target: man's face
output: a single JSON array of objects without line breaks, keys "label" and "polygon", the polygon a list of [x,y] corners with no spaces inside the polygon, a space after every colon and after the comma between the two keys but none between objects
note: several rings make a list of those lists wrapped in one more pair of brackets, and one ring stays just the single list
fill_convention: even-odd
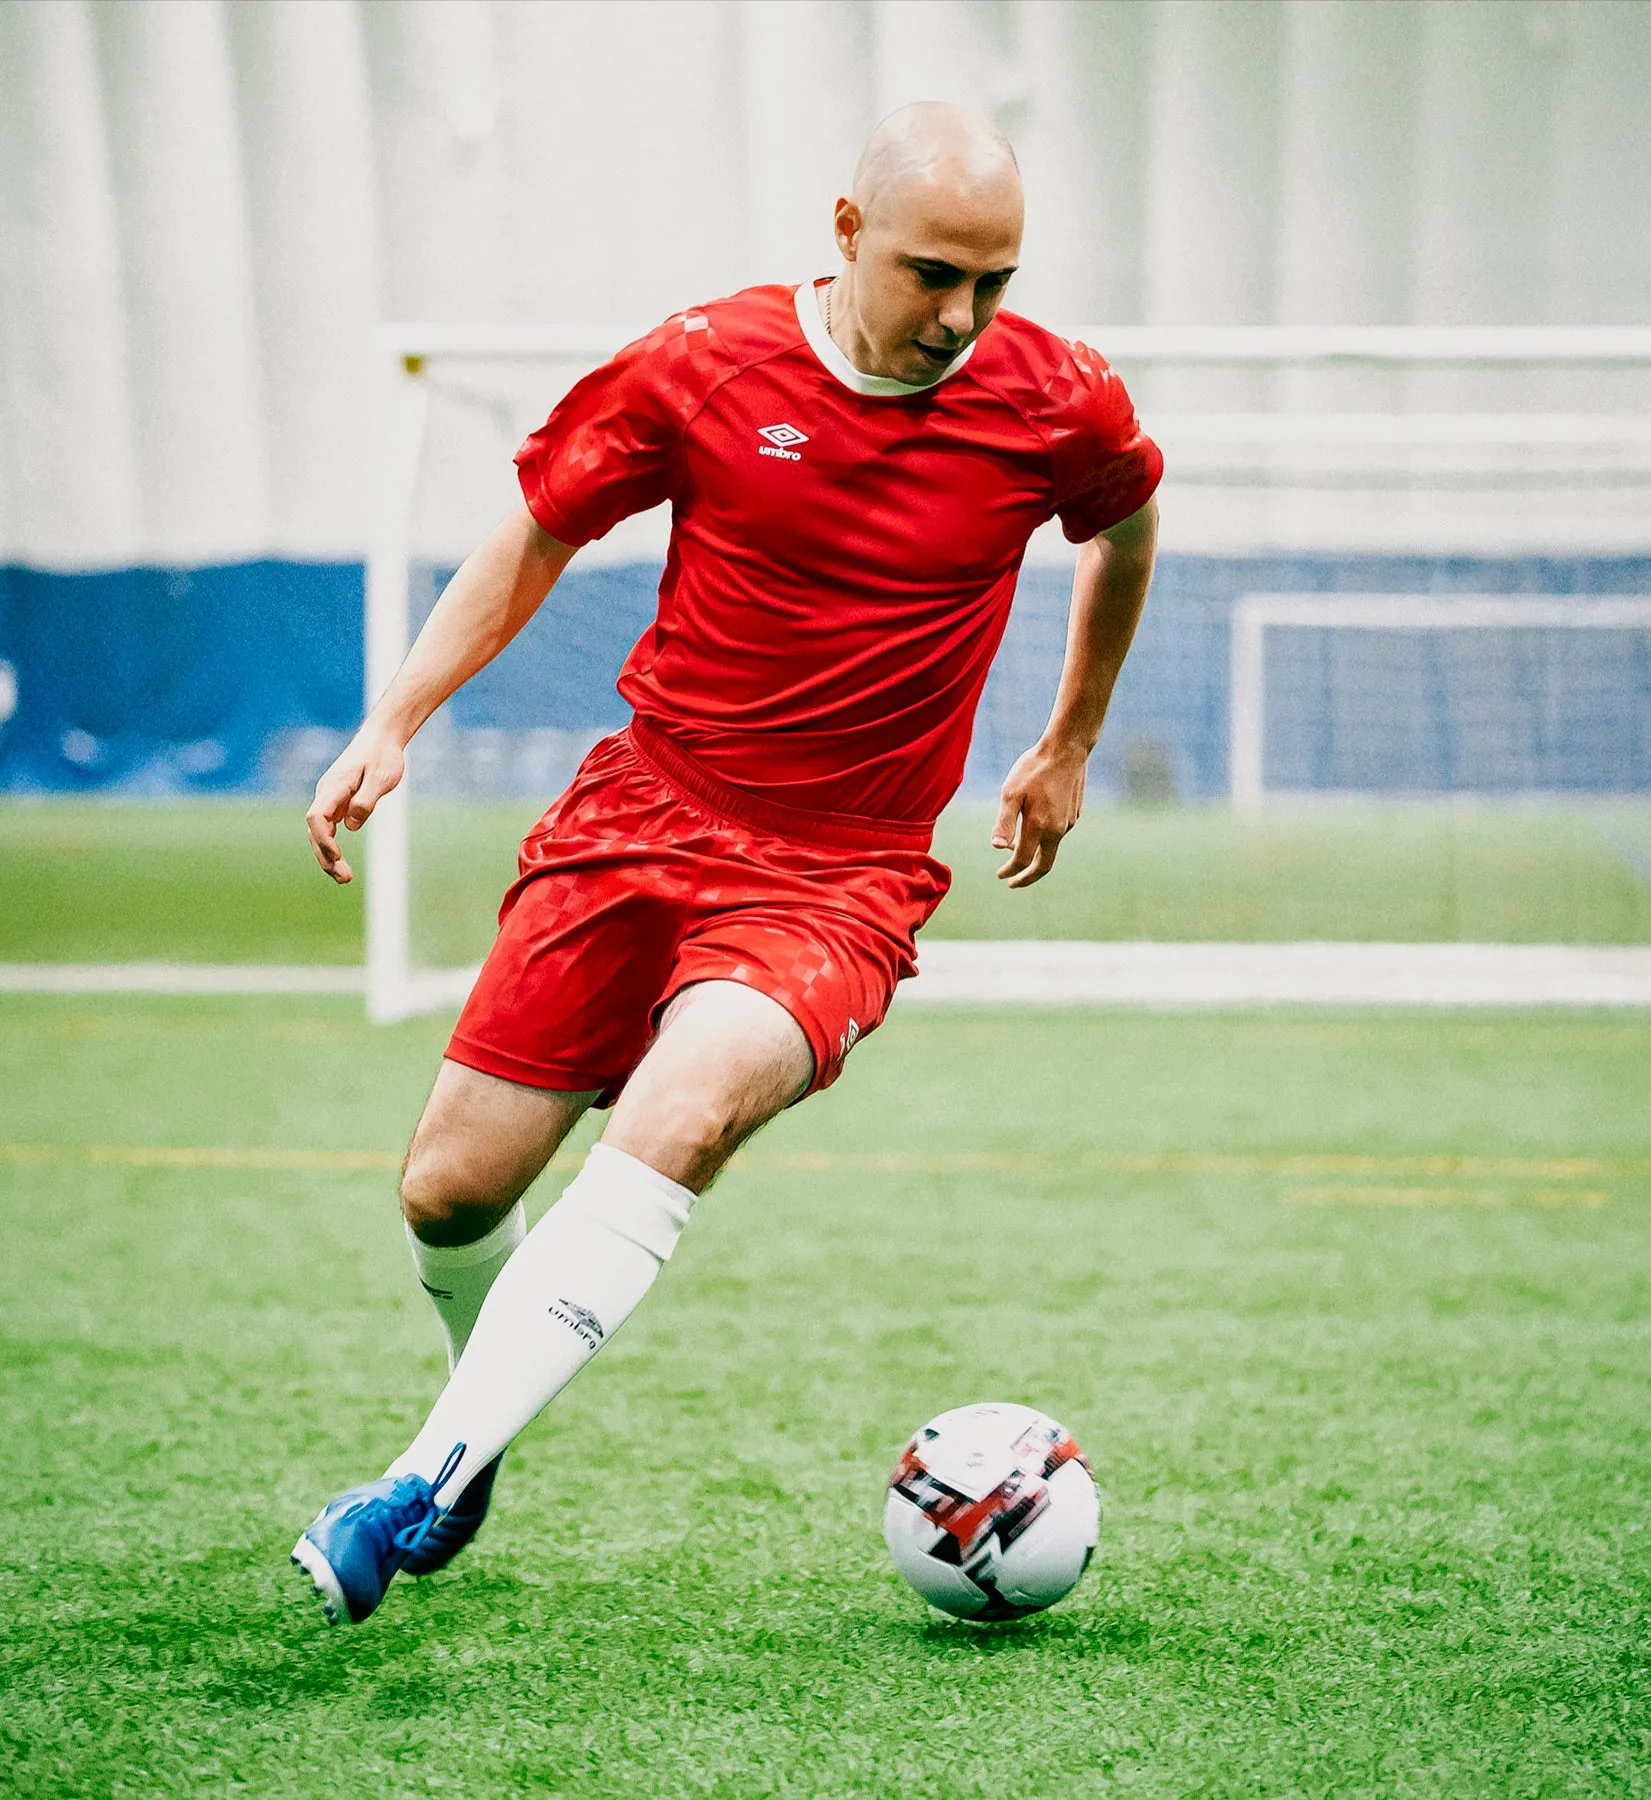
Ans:
[{"label": "man's face", "polygon": [[864,341],[865,372],[909,382],[929,382],[985,329],[998,308],[1020,252],[1021,210],[1018,188],[1000,182],[980,193],[960,195],[923,182],[882,198],[868,217],[850,200],[839,201],[836,222],[840,247],[853,268],[854,323]]}]

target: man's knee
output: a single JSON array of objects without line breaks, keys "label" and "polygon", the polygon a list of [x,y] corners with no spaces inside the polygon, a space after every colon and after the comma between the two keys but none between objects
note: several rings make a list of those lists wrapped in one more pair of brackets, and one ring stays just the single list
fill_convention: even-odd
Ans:
[{"label": "man's knee", "polygon": [[711,1084],[697,1093],[691,1090],[657,1097],[648,1112],[652,1134],[670,1146],[685,1163],[715,1171],[759,1120],[753,1120]]},{"label": "man's knee", "polygon": [[406,1157],[400,1189],[403,1215],[420,1239],[433,1244],[462,1244],[483,1235],[531,1185],[571,1127],[596,1096],[585,1092],[570,1093],[526,1087],[445,1060]]},{"label": "man's knee", "polygon": [[401,1177],[399,1193],[403,1216],[416,1235],[432,1244],[461,1243],[483,1234],[519,1196],[497,1192],[496,1184],[478,1180],[478,1171],[438,1134],[427,1134],[421,1130],[410,1147]]},{"label": "man's knee", "polygon": [[728,1105],[712,1090],[702,1093],[655,1090],[640,1105],[626,1090],[630,1105],[623,1098],[601,1141],[632,1156],[695,1192],[702,1192],[716,1176],[741,1140],[763,1121]]}]

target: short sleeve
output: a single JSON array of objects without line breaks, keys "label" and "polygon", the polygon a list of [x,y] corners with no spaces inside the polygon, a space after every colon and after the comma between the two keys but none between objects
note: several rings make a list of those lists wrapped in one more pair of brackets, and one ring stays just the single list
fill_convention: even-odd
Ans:
[{"label": "short sleeve", "polygon": [[1127,518],[1147,503],[1162,480],[1163,458],[1158,446],[1143,432],[1123,382],[1100,356],[1081,343],[1073,343],[1068,392],[1053,445],[1055,495],[1052,510],[1069,542],[1083,543]]},{"label": "short sleeve", "polygon": [[634,343],[577,383],[515,454],[523,498],[538,524],[565,545],[580,546],[604,535],[621,520],[673,497],[681,462],[682,412],[672,380],[671,338],[682,336],[682,320],[676,320]]}]

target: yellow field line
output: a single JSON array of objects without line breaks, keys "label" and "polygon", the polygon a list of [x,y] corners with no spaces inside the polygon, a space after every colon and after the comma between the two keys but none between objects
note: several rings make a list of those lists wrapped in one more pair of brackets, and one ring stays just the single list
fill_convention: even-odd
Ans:
[{"label": "yellow field line", "polygon": [[857,1171],[903,1173],[1081,1172],[1135,1174],[1322,1176],[1448,1177],[1559,1182],[1617,1177],[1651,1176],[1651,1157],[1530,1158],[1447,1155],[1351,1155],[1345,1154],[1081,1151],[1028,1153],[821,1152],[768,1155],[757,1149],[738,1158],[753,1168],[802,1172]]},{"label": "yellow field line", "polygon": [[1533,1205],[1601,1208],[1610,1205],[1609,1193],[1596,1189],[1533,1189],[1523,1192],[1494,1188],[1342,1185],[1301,1187],[1284,1190],[1282,1198],[1288,1203],[1316,1205],[1359,1205],[1436,1206],[1441,1205],[1500,1206],[1522,1202]]},{"label": "yellow field line", "polygon": [[[766,1153],[760,1148],[739,1153],[736,1162],[752,1170],[779,1173],[887,1173],[920,1175],[1017,1173],[1311,1177],[1370,1177],[1389,1184],[1441,1178],[1465,1181],[1550,1184],[1651,1176],[1651,1157],[1536,1158],[1438,1155],[1365,1155],[1181,1152],[836,1152]],[[143,1167],[395,1172],[402,1155],[396,1150],[305,1147],[152,1146],[61,1146],[0,1143],[0,1164],[65,1163]],[[1321,1191],[1344,1196],[1358,1192],[1468,1193],[1495,1189],[1372,1188],[1361,1190],[1343,1185]],[[563,1151],[553,1160],[556,1168],[574,1168],[584,1160],[581,1152]],[[1321,1189],[1302,1188],[1296,1194],[1317,1194]]]},{"label": "yellow field line", "polygon": [[203,1167],[257,1169],[306,1169],[336,1171],[399,1171],[401,1155],[391,1151],[309,1149],[192,1147],[90,1147],[84,1154],[88,1163],[143,1167]]}]

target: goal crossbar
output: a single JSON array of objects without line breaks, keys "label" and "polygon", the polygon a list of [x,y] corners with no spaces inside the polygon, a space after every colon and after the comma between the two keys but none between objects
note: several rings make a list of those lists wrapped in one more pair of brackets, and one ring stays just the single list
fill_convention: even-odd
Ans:
[{"label": "goal crossbar", "polygon": [[[1117,360],[1219,364],[1306,364],[1343,362],[1389,364],[1476,364],[1581,363],[1600,365],[1651,363],[1651,327],[1140,327],[1089,325],[1063,334],[1095,345]],[[431,323],[404,322],[381,325],[376,336],[380,354],[391,360],[603,357],[650,329],[573,325]]]}]

